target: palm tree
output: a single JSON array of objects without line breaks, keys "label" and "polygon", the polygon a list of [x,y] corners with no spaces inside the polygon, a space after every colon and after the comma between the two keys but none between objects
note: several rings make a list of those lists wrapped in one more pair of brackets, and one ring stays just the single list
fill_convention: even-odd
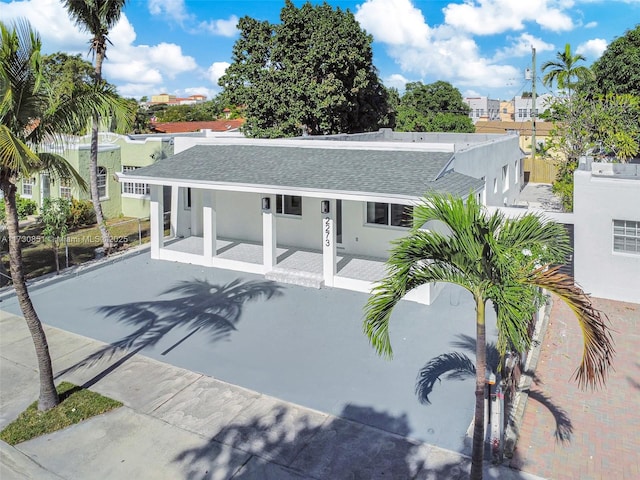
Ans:
[{"label": "palm tree", "polygon": [[10,260],[10,273],[20,306],[34,342],[40,375],[40,393],[38,406],[41,411],[56,406],[59,400],[54,386],[51,361],[47,341],[42,325],[29,296],[24,275],[16,200],[16,182],[21,177],[29,177],[40,171],[46,171],[59,178],[73,178],[83,187],[84,182],[64,158],[38,148],[43,142],[59,144],[63,141],[62,133],[73,133],[82,130],[97,111],[105,115],[115,112],[119,121],[127,123],[128,110],[123,110],[123,102],[113,91],[97,86],[80,86],[70,95],[61,97],[53,95],[42,75],[41,44],[39,36],[26,21],[20,21],[8,26],[0,21],[0,188],[4,196]]},{"label": "palm tree", "polygon": [[559,89],[567,89],[570,97],[571,95],[571,90],[581,81],[587,80],[595,78],[591,69],[578,63],[587,59],[581,54],[573,54],[571,50],[571,45],[567,43],[564,50],[556,53],[556,57],[557,61],[547,61],[542,66],[542,71],[548,70],[543,79],[543,83],[551,88],[554,81]]},{"label": "palm tree", "polygon": [[[95,59],[94,83],[102,84],[102,65],[106,55],[109,31],[118,21],[126,0],[64,0],[63,2],[70,15],[77,25],[91,34],[90,49]],[[109,255],[112,245],[111,237],[107,229],[101,204],[98,186],[98,135],[100,116],[96,114],[93,119],[91,138],[90,157],[90,193],[96,215],[96,219],[100,229],[105,255]]]},{"label": "palm tree", "polygon": [[[583,332],[584,350],[581,364],[574,375],[581,387],[600,385],[605,381],[614,351],[605,316],[593,307],[590,300],[572,280],[550,265],[560,263],[570,248],[563,226],[529,213],[511,220],[498,211],[492,214],[485,212],[472,195],[465,199],[433,194],[426,197],[414,209],[413,227],[407,236],[396,241],[387,264],[387,274],[374,289],[365,309],[364,330],[379,355],[392,356],[389,324],[393,308],[409,291],[421,285],[433,282],[447,282],[462,286],[474,296],[476,307],[476,388],[471,478],[481,479],[484,435],[484,408],[486,361],[485,307],[490,300],[497,315],[498,338],[496,346],[502,356],[509,347],[521,352],[530,344],[527,329],[534,313],[543,300],[542,288],[554,293],[567,303],[575,313]],[[436,222],[449,233],[444,234],[419,228],[427,222]]]}]

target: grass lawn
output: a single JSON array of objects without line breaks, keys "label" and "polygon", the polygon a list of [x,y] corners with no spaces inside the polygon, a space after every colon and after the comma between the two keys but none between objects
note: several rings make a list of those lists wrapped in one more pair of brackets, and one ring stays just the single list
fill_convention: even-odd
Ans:
[{"label": "grass lawn", "polygon": [[37,410],[37,401],[30,405],[19,417],[0,432],[0,439],[11,445],[15,445],[33,438],[62,429],[92,417],[122,406],[121,403],[67,382],[61,382],[57,387],[61,402],[58,406],[45,412]]},{"label": "grass lawn", "polygon": [[[55,272],[54,254],[51,245],[46,243],[41,235],[42,225],[34,224],[21,229],[23,264],[26,277],[30,279],[49,273]],[[99,228],[95,225],[78,229],[68,234],[69,266],[77,265],[95,258],[95,249],[102,246]],[[124,218],[118,218],[107,221],[108,229],[114,241],[118,243],[120,250],[139,244],[139,234],[142,234],[142,243],[149,242],[150,220],[143,220]],[[8,245],[4,241],[0,246],[0,259],[4,263],[7,273],[9,270]],[[64,245],[60,247],[58,253],[61,271],[66,265]]]}]

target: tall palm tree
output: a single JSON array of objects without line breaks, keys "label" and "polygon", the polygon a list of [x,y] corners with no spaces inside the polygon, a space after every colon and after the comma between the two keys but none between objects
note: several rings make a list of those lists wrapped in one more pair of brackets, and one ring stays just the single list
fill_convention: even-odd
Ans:
[{"label": "tall palm tree", "polygon": [[[389,324],[394,307],[409,291],[421,285],[433,282],[447,282],[462,286],[474,296],[476,307],[476,367],[475,406],[471,478],[481,479],[484,435],[484,408],[486,361],[485,307],[490,300],[497,315],[498,340],[496,345],[501,355],[510,347],[522,352],[529,344],[527,326],[543,298],[540,287],[557,295],[572,308],[582,328],[584,343],[582,362],[575,375],[580,386],[597,386],[605,381],[614,351],[605,316],[593,307],[590,300],[571,279],[549,265],[560,263],[570,248],[563,226],[529,213],[511,220],[499,212],[487,214],[471,194],[467,199],[438,195],[429,195],[414,209],[414,225],[407,236],[396,241],[387,264],[388,273],[374,289],[365,309],[364,331],[379,354],[391,357],[392,351],[389,330]],[[419,228],[429,221],[445,226],[446,234]]]},{"label": "tall palm tree", "polygon": [[567,43],[564,50],[556,53],[556,61],[547,61],[542,66],[542,72],[548,70],[543,79],[543,83],[550,87],[555,83],[559,89],[567,89],[570,97],[571,92],[580,81],[582,81],[595,78],[591,69],[583,65],[579,65],[578,63],[587,59],[581,54],[573,54],[571,50],[571,45]]},{"label": "tall palm tree", "polygon": [[[126,0],[64,0],[63,3],[71,16],[78,26],[87,31],[93,36],[90,42],[90,50],[95,60],[94,83],[102,84],[102,65],[106,56],[107,44],[110,43],[108,36],[109,31],[118,21]],[[98,186],[98,133],[100,121],[100,116],[96,114],[93,119],[91,138],[90,157],[90,193],[100,231],[104,249],[107,256],[110,252],[112,245],[111,237],[106,226],[101,204]]]},{"label": "tall palm tree", "polygon": [[99,86],[80,86],[68,96],[53,96],[42,75],[41,44],[39,36],[26,21],[19,21],[8,26],[0,21],[0,187],[5,199],[6,226],[8,232],[11,276],[18,301],[34,342],[40,375],[40,393],[38,405],[40,410],[46,410],[58,404],[58,397],[54,386],[51,361],[46,336],[28,293],[23,267],[16,199],[16,182],[21,177],[29,177],[40,171],[46,171],[59,178],[73,178],[83,187],[84,181],[62,156],[39,149],[43,142],[60,144],[64,139],[61,133],[76,133],[84,129],[97,110],[105,115],[115,113],[119,121],[126,123],[128,114],[123,102],[114,92]]}]

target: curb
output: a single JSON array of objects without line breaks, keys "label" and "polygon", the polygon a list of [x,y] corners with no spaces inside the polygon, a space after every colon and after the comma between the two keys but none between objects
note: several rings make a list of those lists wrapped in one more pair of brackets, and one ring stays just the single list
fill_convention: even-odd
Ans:
[{"label": "curb", "polygon": [[533,377],[539,361],[544,339],[550,319],[553,302],[552,296],[548,294],[546,303],[544,307],[544,314],[540,316],[535,328],[524,369],[521,375],[514,401],[510,415],[509,421],[504,433],[504,456],[511,460],[513,456],[517,443],[521,426],[523,421],[530,388],[533,382]]}]

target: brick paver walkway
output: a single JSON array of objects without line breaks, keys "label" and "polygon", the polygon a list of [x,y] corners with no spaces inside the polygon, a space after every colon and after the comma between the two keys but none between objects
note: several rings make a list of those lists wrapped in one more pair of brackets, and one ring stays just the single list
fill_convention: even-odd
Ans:
[{"label": "brick paver walkway", "polygon": [[[614,333],[616,353],[613,371],[604,389],[593,391],[581,391],[571,377],[581,357],[581,331],[572,313],[565,304],[555,298],[550,323],[545,337],[537,373],[542,383],[532,387],[533,394],[527,404],[521,433],[511,466],[552,480],[594,480],[598,479],[635,480],[640,479],[640,305],[599,299],[594,299],[597,307],[608,314]],[[557,440],[554,416],[542,403],[550,404],[558,417],[570,420],[572,431],[568,440]]]}]

